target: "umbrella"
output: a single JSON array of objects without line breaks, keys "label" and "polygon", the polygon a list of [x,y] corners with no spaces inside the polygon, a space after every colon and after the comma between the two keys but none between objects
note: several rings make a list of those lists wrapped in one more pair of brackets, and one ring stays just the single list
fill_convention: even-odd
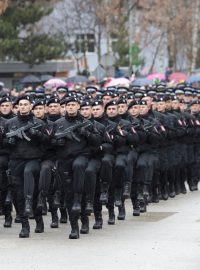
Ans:
[{"label": "umbrella", "polygon": [[70,82],[71,83],[83,83],[88,81],[88,78],[84,76],[78,75],[74,76],[73,76],[66,79],[65,81],[68,83]]},{"label": "umbrella", "polygon": [[186,81],[188,77],[187,76],[186,74],[179,72],[174,72],[176,73],[172,73],[169,77],[170,82],[171,81],[174,81],[178,83],[181,81]]},{"label": "umbrella", "polygon": [[191,83],[200,82],[200,75],[192,75],[192,77],[191,75],[187,81],[187,83]]},{"label": "umbrella", "polygon": [[4,87],[5,84],[4,83],[0,81],[0,86],[3,87]]},{"label": "umbrella", "polygon": [[34,75],[29,75],[27,76],[22,79],[21,78],[21,83],[26,84],[30,83],[31,84],[36,83],[40,83],[41,81],[39,78]]},{"label": "umbrella", "polygon": [[107,87],[113,86],[124,85],[130,85],[130,80],[126,78],[115,78],[117,79],[112,79],[104,86]]},{"label": "umbrella", "polygon": [[134,80],[131,85],[136,86],[136,85],[141,86],[153,84],[153,80],[150,80],[146,78],[139,78],[135,80]]},{"label": "umbrella", "polygon": [[57,78],[52,78],[54,79],[51,79],[44,83],[44,87],[49,88],[56,88],[60,86],[66,86],[66,82],[62,80]]},{"label": "umbrella", "polygon": [[53,76],[52,75],[44,74],[43,76],[42,74],[40,78],[42,82],[45,82],[53,78]]},{"label": "umbrella", "polygon": [[161,73],[153,73],[155,74],[151,74],[147,76],[147,79],[152,80],[158,79],[161,80],[165,80],[165,75]]}]

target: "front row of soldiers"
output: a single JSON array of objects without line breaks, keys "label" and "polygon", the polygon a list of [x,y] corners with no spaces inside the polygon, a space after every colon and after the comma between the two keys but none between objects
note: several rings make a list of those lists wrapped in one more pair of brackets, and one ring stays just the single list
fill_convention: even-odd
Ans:
[{"label": "front row of soldiers", "polygon": [[[67,223],[68,216],[71,227],[70,239],[79,239],[79,233],[85,234],[89,233],[89,216],[94,212],[95,222],[92,229],[101,229],[103,225],[102,206],[106,206],[108,210],[108,224],[115,224],[115,207],[118,208],[118,220],[125,220],[125,200],[131,198],[133,206],[133,215],[137,216],[145,212],[149,202],[158,203],[160,199],[166,200],[174,197],[180,193],[186,194],[185,182],[187,182],[191,191],[197,190],[197,186],[199,178],[200,152],[200,120],[198,100],[190,104],[190,112],[186,112],[182,103],[174,96],[164,95],[157,98],[155,109],[152,110],[152,98],[143,98],[139,101],[133,100],[127,104],[127,99],[112,100],[105,104],[100,99],[91,101],[87,100],[81,103],[75,96],[65,98],[60,105],[58,98],[54,97],[46,103],[40,100],[32,104],[29,96],[21,96],[15,105],[18,105],[18,112],[14,115],[9,111],[11,102],[8,98],[3,98],[0,102],[1,113],[0,120],[0,175],[1,201],[2,211],[5,216],[4,227],[11,227],[12,223],[11,211],[14,204],[17,213],[16,222],[23,224],[19,237],[25,238],[30,236],[29,216],[33,216],[36,222],[35,233],[44,233],[43,214],[47,206],[48,200],[48,207],[52,217],[51,228],[58,228],[59,224],[58,213],[59,208],[61,215],[60,222]],[[63,116],[59,115],[61,105],[63,112]],[[79,218],[81,222],[81,227],[79,231]]]}]

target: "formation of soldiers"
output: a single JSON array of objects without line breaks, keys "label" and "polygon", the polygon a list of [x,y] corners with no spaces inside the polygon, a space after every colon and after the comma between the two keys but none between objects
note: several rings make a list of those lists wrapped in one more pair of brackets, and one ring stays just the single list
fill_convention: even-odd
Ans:
[{"label": "formation of soldiers", "polygon": [[89,217],[94,212],[95,222],[92,229],[103,229],[102,206],[108,209],[108,224],[114,225],[116,211],[118,220],[124,220],[126,215],[125,204],[126,200],[131,198],[133,209],[133,216],[138,216],[146,211],[149,203],[157,203],[187,192],[186,181],[191,192],[198,189],[200,157],[200,91],[179,83],[174,89],[169,89],[163,84],[147,87],[144,91],[138,87],[111,87],[99,90],[96,86],[89,86],[82,92],[69,91],[66,87],[59,87],[55,93],[47,96],[32,92],[14,99],[6,94],[0,101],[0,214],[5,216],[4,228],[12,227],[12,209],[16,210],[15,222],[22,223],[22,228],[18,237],[27,238],[30,233],[29,218],[34,218],[36,222],[35,233],[44,233],[44,227],[43,216],[48,210],[51,214],[51,228],[59,228],[59,223],[68,223],[68,218],[71,226],[70,240],[79,238],[79,234],[89,234]]}]

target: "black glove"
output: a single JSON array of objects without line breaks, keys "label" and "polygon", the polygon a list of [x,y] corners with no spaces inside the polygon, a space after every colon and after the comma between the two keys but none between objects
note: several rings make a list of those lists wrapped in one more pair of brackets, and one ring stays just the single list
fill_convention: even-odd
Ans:
[{"label": "black glove", "polygon": [[83,127],[79,129],[78,132],[79,134],[83,136],[88,137],[90,133],[88,130]]},{"label": "black glove", "polygon": [[38,130],[33,128],[30,128],[29,131],[30,135],[34,137],[41,137],[42,135],[41,131]]},{"label": "black glove", "polygon": [[12,146],[16,145],[17,140],[15,139],[17,138],[12,137],[8,139],[8,144]]},{"label": "black glove", "polygon": [[66,145],[65,144],[65,139],[63,138],[59,138],[61,139],[57,139],[57,145],[62,146]]}]

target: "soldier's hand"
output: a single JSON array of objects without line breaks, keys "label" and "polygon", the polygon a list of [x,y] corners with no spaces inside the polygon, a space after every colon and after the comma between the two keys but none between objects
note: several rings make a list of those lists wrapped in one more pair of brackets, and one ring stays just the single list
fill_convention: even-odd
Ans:
[{"label": "soldier's hand", "polygon": [[60,146],[64,146],[65,144],[65,139],[63,138],[61,138],[57,140],[57,144]]},{"label": "soldier's hand", "polygon": [[8,139],[8,144],[13,146],[16,145],[16,141],[17,143],[16,138],[12,137]]},{"label": "soldier's hand", "polygon": [[42,136],[42,134],[39,130],[32,128],[31,129],[30,127],[29,132],[31,136],[40,137]]}]

